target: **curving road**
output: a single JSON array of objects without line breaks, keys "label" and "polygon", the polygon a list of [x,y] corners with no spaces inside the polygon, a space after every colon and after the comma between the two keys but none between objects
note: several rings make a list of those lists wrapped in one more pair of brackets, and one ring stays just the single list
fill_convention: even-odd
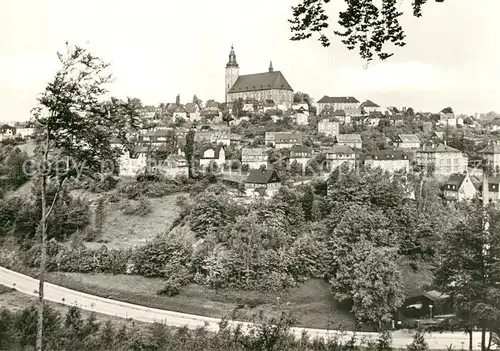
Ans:
[{"label": "curving road", "polygon": [[[147,323],[159,322],[174,327],[186,326],[193,329],[199,327],[205,326],[208,330],[217,332],[220,319],[150,308],[87,294],[45,282],[45,296],[46,300],[71,306],[75,305],[83,309],[117,317],[128,318]],[[20,292],[37,297],[38,280],[22,274],[0,267],[0,284],[11,287]],[[431,349],[436,350],[445,350],[447,346],[452,345],[455,350],[468,349],[468,336],[461,333],[436,333],[426,335],[426,339]],[[298,328],[292,328],[292,332],[299,338],[304,330],[313,338],[317,336],[325,338],[339,336],[339,332],[320,329]],[[413,337],[412,333],[400,330],[393,332],[393,347],[398,348],[404,347],[412,342]],[[374,339],[378,338],[378,333],[356,333],[358,339]],[[474,343],[480,342],[480,333],[474,333]],[[341,338],[348,338],[352,336],[352,332],[347,332]],[[244,326],[248,327],[250,323],[241,322]],[[231,323],[235,325],[236,321]]]}]

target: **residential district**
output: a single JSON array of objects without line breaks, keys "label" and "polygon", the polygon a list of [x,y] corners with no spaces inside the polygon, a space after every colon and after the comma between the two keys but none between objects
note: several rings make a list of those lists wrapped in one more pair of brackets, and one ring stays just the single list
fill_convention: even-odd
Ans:
[{"label": "residential district", "polygon": [[[160,200],[151,206],[141,200],[146,189],[136,183],[140,179],[170,179],[172,187],[183,186],[179,193],[191,194],[169,206],[181,208],[177,218],[158,217],[162,223],[171,219],[172,234],[188,228],[196,245],[164,244],[170,267],[154,258],[142,262],[143,257],[163,257],[157,242],[148,240],[165,230],[159,230],[147,237],[143,226],[108,216],[108,224],[86,234],[85,240],[98,245],[71,251],[62,243],[70,237],[65,231],[81,233],[78,220],[65,225],[66,207],[56,209],[55,232],[51,232],[53,259],[49,258],[47,269],[75,274],[133,274],[143,279],[166,278],[167,286],[157,294],[174,296],[192,283],[218,290],[228,288],[279,293],[313,278],[330,281],[334,297],[340,301],[349,300],[357,321],[386,323],[393,329],[420,327],[425,324],[433,326],[454,315],[456,305],[450,299],[451,291],[443,291],[414,267],[441,260],[436,252],[451,253],[439,242],[461,224],[451,213],[474,220],[456,209],[474,203],[495,207],[500,201],[500,114],[493,112],[471,115],[459,114],[447,105],[437,111],[417,111],[408,106],[381,106],[375,101],[358,99],[353,91],[344,96],[331,96],[328,91],[316,100],[306,92],[294,90],[275,61],[262,73],[240,75],[235,49],[231,47],[225,70],[225,96],[223,100],[177,97],[156,106],[144,105],[137,98],[132,101],[138,108],[133,125],[125,139],[110,139],[111,145],[120,150],[115,177],[133,186],[122,186],[123,200],[107,197],[109,203],[125,201],[120,211],[125,212],[134,200],[140,205],[129,213],[144,211],[141,217],[155,211],[154,206],[163,206]],[[1,145],[24,145],[32,142],[38,128],[32,121],[0,126]],[[353,256],[382,271],[373,274],[381,279],[377,288],[353,280],[357,275],[348,264]],[[4,233],[20,233],[21,250],[29,250],[33,245],[37,226],[28,227],[18,220],[5,223]],[[194,299],[191,308],[187,299],[175,310],[210,315],[213,308]],[[392,232],[399,232],[397,257],[404,257],[404,276],[393,276],[400,267],[393,262]],[[69,274],[52,276],[52,281],[77,290],[86,279],[79,276],[77,286]],[[435,184],[441,210],[421,210],[432,201],[425,184]],[[288,190],[316,186],[309,203]],[[350,256],[324,269],[322,258],[332,253]],[[84,290],[97,295],[116,296],[107,288],[94,288],[91,281]],[[222,186],[214,190],[210,182],[194,182],[197,175],[212,176]],[[480,318],[460,328],[468,331],[486,329]],[[98,243],[92,233],[113,231],[121,232]],[[20,256],[28,267],[38,267],[37,255]],[[405,192],[401,203],[394,187],[383,182],[395,180]],[[102,243],[112,246],[114,240],[126,237],[129,242],[115,247],[98,249]],[[171,301],[155,297],[152,307],[171,307]],[[258,246],[239,235],[259,232]],[[304,314],[299,321],[302,325],[320,327]],[[353,235],[370,241],[368,248],[350,239]],[[125,301],[146,303],[136,292]],[[254,308],[253,303],[243,299],[238,308]],[[340,240],[333,245],[326,233],[331,232]],[[371,299],[357,299],[357,290],[362,291]],[[98,227],[98,212],[88,222]],[[321,285],[314,286],[306,300],[319,291]],[[135,282],[128,285],[113,289],[136,289]],[[113,258],[98,264],[95,256]],[[283,222],[289,232],[278,235]],[[379,289],[385,289],[380,298],[374,297]],[[72,206],[84,206],[64,198]],[[112,284],[113,278],[108,277],[104,285]],[[326,184],[324,195],[318,184]],[[385,264],[369,264],[381,259]],[[3,211],[11,210],[11,205],[5,205]],[[302,202],[299,212],[294,205]],[[405,206],[417,202],[416,208]],[[315,201],[320,192],[323,200]]]}]

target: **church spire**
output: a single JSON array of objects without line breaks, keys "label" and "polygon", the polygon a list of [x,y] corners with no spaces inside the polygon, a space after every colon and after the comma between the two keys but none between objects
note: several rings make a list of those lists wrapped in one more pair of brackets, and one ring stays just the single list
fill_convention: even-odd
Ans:
[{"label": "church spire", "polygon": [[272,61],[270,61],[269,70],[270,73],[273,72],[273,68]]},{"label": "church spire", "polygon": [[226,64],[226,68],[229,67],[239,67],[237,62],[236,60],[236,56],[234,50],[233,43],[231,46],[231,51],[230,51],[228,63]]}]

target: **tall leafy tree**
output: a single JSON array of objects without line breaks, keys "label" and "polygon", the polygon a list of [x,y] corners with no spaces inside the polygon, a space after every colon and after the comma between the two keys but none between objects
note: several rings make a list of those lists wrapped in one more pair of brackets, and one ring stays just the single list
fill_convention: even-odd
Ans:
[{"label": "tall leafy tree", "polygon": [[186,141],[185,148],[184,150],[186,159],[188,163],[188,174],[189,178],[193,178],[193,164],[194,148],[195,138],[196,128],[193,124],[193,127],[190,129],[186,135]]},{"label": "tall leafy tree", "polygon": [[[119,152],[111,147],[111,139],[123,134],[116,129],[121,123],[112,108],[101,102],[107,92],[106,87],[111,81],[111,75],[105,73],[109,65],[82,47],[66,44],[66,51],[57,55],[62,66],[38,98],[38,104],[32,111],[37,124],[35,175],[39,180],[41,196],[41,218],[38,231],[41,244],[40,276],[36,349],[42,351],[45,267],[47,259],[47,222],[64,182],[69,178],[88,175],[90,176],[112,170]],[[49,204],[47,200],[47,186],[52,183],[57,190]]]},{"label": "tall leafy tree", "polygon": [[[491,332],[499,327],[500,313],[500,288],[497,283],[500,279],[500,210],[489,206],[484,208],[479,204],[474,204],[465,208],[463,215],[464,219],[445,235],[441,261],[436,273],[437,282],[441,290],[449,295],[454,302],[457,316],[470,335],[470,349],[473,345],[472,332],[474,327],[478,326],[481,330],[481,350],[488,350],[491,345]],[[486,335],[490,331],[490,340],[486,341]]]}]

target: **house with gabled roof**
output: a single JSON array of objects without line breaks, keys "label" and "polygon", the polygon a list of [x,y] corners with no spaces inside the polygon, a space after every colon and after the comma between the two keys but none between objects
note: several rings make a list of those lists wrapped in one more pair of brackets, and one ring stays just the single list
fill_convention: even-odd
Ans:
[{"label": "house with gabled roof", "polygon": [[258,169],[254,170],[251,170],[245,182],[245,191],[247,196],[253,198],[261,196],[266,197],[271,197],[276,194],[279,190],[281,186],[281,179],[275,169],[271,169],[265,170]]},{"label": "house with gabled roof", "polygon": [[341,134],[337,135],[337,143],[340,145],[348,146],[354,149],[361,149],[362,147],[362,139],[360,134]]},{"label": "house with gabled roof", "polygon": [[381,107],[377,104],[371,101],[371,100],[367,100],[361,104],[360,107],[368,114],[371,112],[381,112]]},{"label": "house with gabled roof", "polygon": [[191,121],[196,121],[200,120],[200,114],[201,110],[198,104],[193,102],[190,103],[187,103],[184,108],[187,118],[188,116]]},{"label": "house with gabled roof", "polygon": [[303,170],[306,168],[309,162],[312,158],[312,148],[302,145],[294,144],[290,149],[290,155],[289,157],[290,163],[296,162],[301,165]]},{"label": "house with gabled roof", "polygon": [[449,177],[444,186],[443,194],[446,201],[448,202],[452,202],[469,200],[473,199],[476,195],[477,191],[471,179],[467,173],[457,173],[449,176]]},{"label": "house with gabled roof", "polygon": [[446,144],[440,144],[429,147],[424,145],[421,150],[416,151],[416,158],[417,164],[425,170],[431,170],[434,175],[438,177],[447,177],[455,173],[462,173],[467,172],[468,162],[468,156],[461,151],[446,145]]},{"label": "house with gabled roof", "polygon": [[398,149],[416,149],[420,148],[420,140],[416,134],[400,134],[395,138],[394,143]]},{"label": "house with gabled roof", "polygon": [[[490,203],[496,203],[496,204],[500,203],[500,176],[497,175],[497,176],[485,179],[483,179],[483,183],[479,187],[480,194],[484,202],[484,197],[486,196],[487,201],[485,202]],[[487,183],[488,185],[487,192],[484,192],[483,184]]]},{"label": "house with gabled roof", "polygon": [[208,145],[202,148],[201,156],[199,161],[202,168],[206,167],[213,163],[217,164],[218,167],[222,167],[226,161],[224,146],[220,145],[213,147],[212,145]]},{"label": "house with gabled roof", "polygon": [[387,149],[385,150],[379,150],[371,152],[365,159],[365,166],[372,168],[380,168],[387,172],[392,173],[400,171],[408,172],[410,167],[409,158],[408,154],[399,150]]},{"label": "house with gabled roof", "polygon": [[483,149],[479,152],[487,163],[490,170],[491,171],[495,172],[500,173],[500,141],[491,141],[488,146]]},{"label": "house with gabled roof", "polygon": [[357,109],[360,107],[360,102],[356,98],[351,96],[335,97],[331,97],[324,95],[317,103],[317,114],[320,114],[323,109],[327,108],[331,108],[334,110]]},{"label": "house with gabled roof", "polygon": [[137,175],[145,170],[148,164],[148,148],[143,146],[138,145],[134,145],[129,148],[122,145],[122,153],[118,160],[118,164],[119,176],[132,177]]},{"label": "house with gabled roof", "polygon": [[330,148],[324,151],[325,156],[328,170],[332,171],[343,164],[349,165],[349,168],[354,169],[356,165],[356,155],[354,151],[351,147],[344,145],[336,144]]},{"label": "house with gabled roof", "polygon": [[16,128],[13,127],[7,124],[4,124],[0,126],[0,140],[2,140],[12,138],[16,135]]}]

